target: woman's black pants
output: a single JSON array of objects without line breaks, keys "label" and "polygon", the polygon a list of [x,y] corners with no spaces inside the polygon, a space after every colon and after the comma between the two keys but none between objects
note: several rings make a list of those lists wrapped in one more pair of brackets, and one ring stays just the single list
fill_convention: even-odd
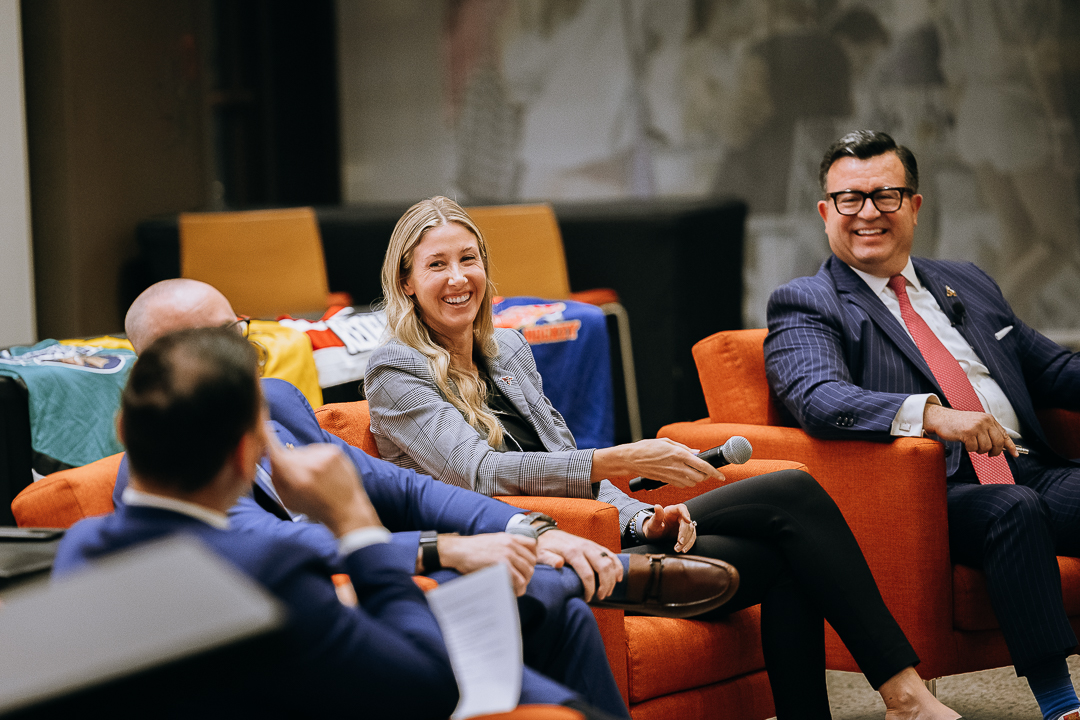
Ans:
[{"label": "woman's black pants", "polygon": [[[885,605],[861,551],[842,514],[826,491],[807,472],[786,470],[738,481],[686,501],[692,519],[697,522],[698,540],[689,553],[725,560],[739,571],[740,585],[735,597],[715,613],[726,614],[760,603],[763,651],[778,718],[831,718],[824,671],[825,659],[823,619],[830,621],[875,690],[899,671],[918,662],[917,655]],[[672,541],[627,548],[628,552],[672,552]]]}]

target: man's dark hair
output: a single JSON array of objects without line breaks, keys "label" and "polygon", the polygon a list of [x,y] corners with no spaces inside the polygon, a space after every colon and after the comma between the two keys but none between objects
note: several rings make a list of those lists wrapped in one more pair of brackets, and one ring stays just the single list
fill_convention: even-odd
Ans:
[{"label": "man's dark hair", "polygon": [[890,152],[895,153],[902,163],[905,171],[905,185],[914,192],[918,192],[918,167],[914,155],[907,147],[897,144],[892,137],[881,131],[859,130],[845,135],[831,145],[825,153],[819,171],[819,179],[823,194],[827,191],[827,174],[832,165],[842,157],[853,157],[864,160]]},{"label": "man's dark hair", "polygon": [[163,336],[145,349],[133,367],[121,399],[121,423],[129,462],[135,474],[152,482],[186,492],[196,491],[208,485],[237,446],[242,436],[257,425],[261,405],[256,351],[232,329],[204,328],[184,330]]}]

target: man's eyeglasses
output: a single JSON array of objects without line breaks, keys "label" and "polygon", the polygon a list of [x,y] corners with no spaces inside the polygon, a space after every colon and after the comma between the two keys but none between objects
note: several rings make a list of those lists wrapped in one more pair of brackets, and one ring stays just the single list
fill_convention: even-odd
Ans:
[{"label": "man's eyeglasses", "polygon": [[880,213],[891,213],[900,209],[905,194],[914,194],[914,190],[904,187],[886,187],[876,189],[868,193],[857,190],[843,190],[826,194],[832,199],[836,209],[840,214],[848,216],[857,215],[863,208],[868,197]]},{"label": "man's eyeglasses", "polygon": [[250,326],[250,316],[238,316],[236,320],[225,324],[221,326],[224,329],[233,330],[238,333],[247,340]]},{"label": "man's eyeglasses", "polygon": [[222,329],[232,330],[239,333],[243,338],[249,341],[256,350],[260,372],[264,369],[267,362],[269,353],[266,348],[260,341],[249,336],[250,324],[250,316],[238,316],[236,320],[222,325]]}]

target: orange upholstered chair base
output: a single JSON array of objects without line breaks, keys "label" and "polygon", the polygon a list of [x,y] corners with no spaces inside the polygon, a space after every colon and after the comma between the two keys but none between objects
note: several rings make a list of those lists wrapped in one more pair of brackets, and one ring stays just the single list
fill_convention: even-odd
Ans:
[{"label": "orange upholstered chair base", "polygon": [[[720,445],[733,435],[742,435],[752,442],[755,458],[781,458],[802,462],[836,502],[856,536],[885,601],[922,659],[916,670],[926,679],[1010,665],[1009,655],[988,598],[984,573],[972,568],[951,564],[948,539],[944,453],[941,444],[930,439],[898,438],[892,441],[818,441],[796,427],[787,411],[771,397],[764,370],[763,342],[766,330],[720,332],[700,342],[693,348],[710,417],[705,420],[668,425],[659,434],[702,449]],[[1062,410],[1040,411],[1040,420],[1058,451],[1067,457],[1080,457],[1080,413]],[[1080,631],[1080,559],[1059,557],[1065,604],[1074,627]],[[827,666],[832,669],[858,671],[856,663],[830,627],[827,631]]]}]

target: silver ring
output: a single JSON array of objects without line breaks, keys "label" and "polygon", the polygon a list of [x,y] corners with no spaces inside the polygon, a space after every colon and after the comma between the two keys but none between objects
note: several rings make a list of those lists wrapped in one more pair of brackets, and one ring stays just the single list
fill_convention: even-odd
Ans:
[{"label": "silver ring", "polygon": [[692,527],[696,529],[698,523],[696,522],[698,521],[693,521],[690,523],[691,527]]}]

